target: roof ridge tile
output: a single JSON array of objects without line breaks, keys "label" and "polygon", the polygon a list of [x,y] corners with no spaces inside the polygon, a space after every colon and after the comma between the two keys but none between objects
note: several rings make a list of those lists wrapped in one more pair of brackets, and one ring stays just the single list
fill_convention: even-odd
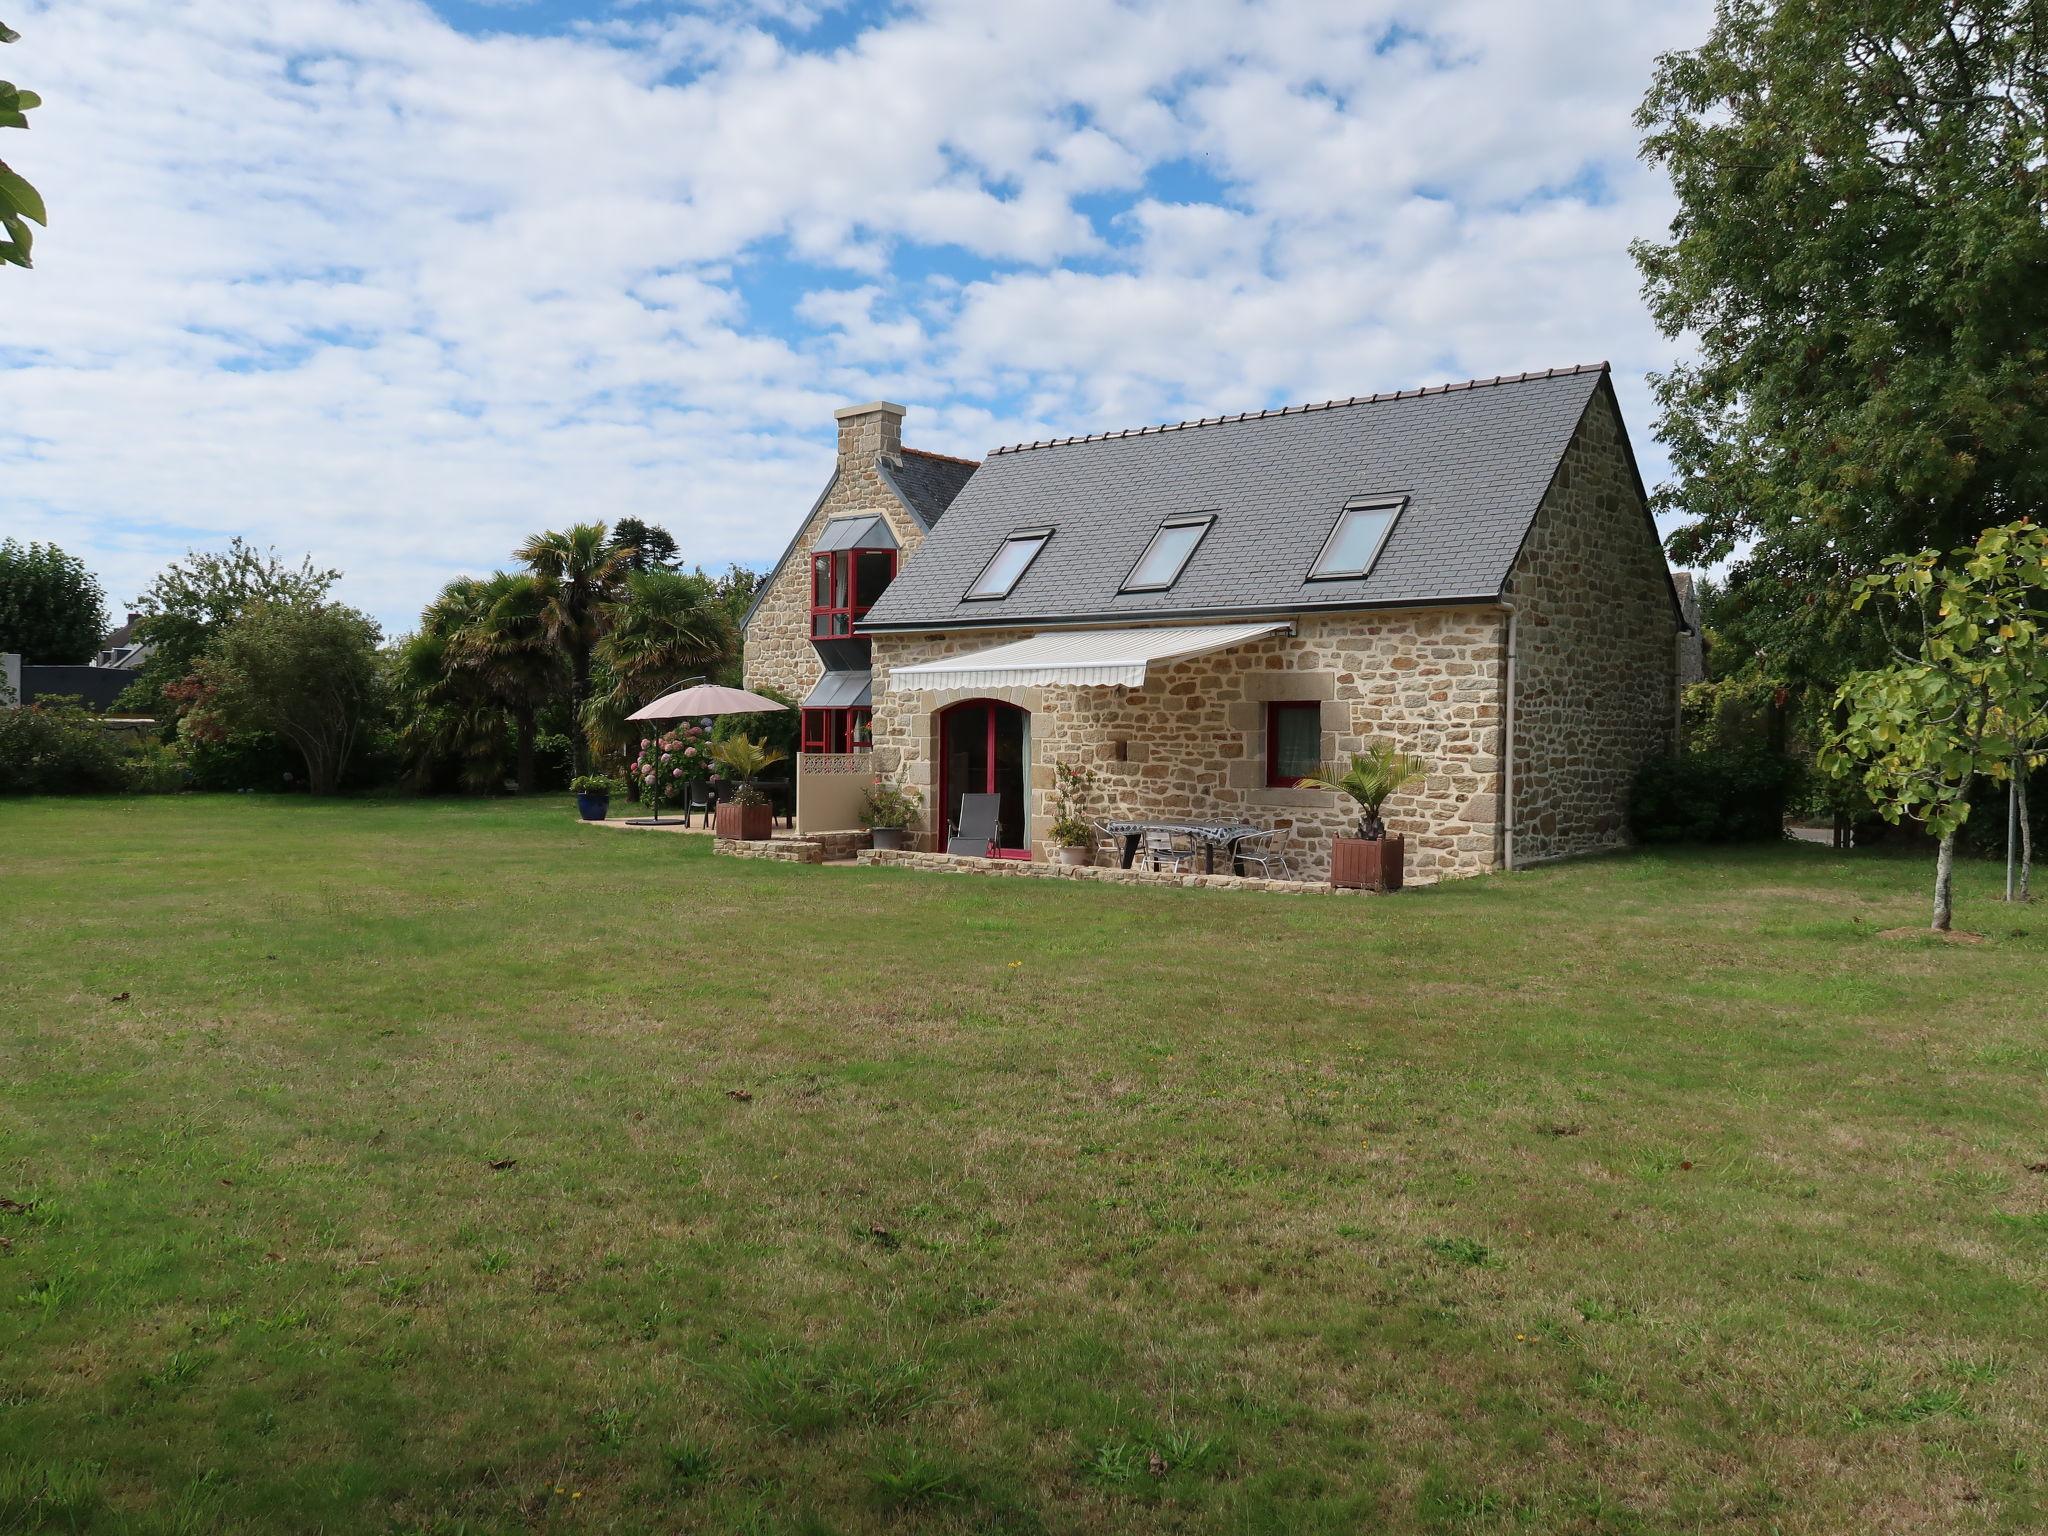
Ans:
[{"label": "roof ridge tile", "polygon": [[1002,446],[990,450],[989,458],[1048,448],[1083,444],[1257,420],[1360,405],[1392,402],[1527,382],[1610,372],[1609,361],[1592,362],[1460,381],[1323,401],[1200,419],[1041,440]]}]

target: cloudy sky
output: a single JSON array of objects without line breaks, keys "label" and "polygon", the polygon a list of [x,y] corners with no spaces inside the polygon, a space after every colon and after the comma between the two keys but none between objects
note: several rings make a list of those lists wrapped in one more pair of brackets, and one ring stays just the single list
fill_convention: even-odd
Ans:
[{"label": "cloudy sky", "polygon": [[168,557],[239,534],[346,569],[343,595],[401,631],[444,579],[497,566],[527,530],[631,514],[666,524],[703,565],[769,562],[829,471],[833,406],[880,396],[907,403],[912,445],[976,456],[1001,443],[1610,358],[1648,475],[1662,472],[1641,376],[1672,357],[1644,315],[1626,242],[1669,221],[1668,189],[1636,161],[1631,116],[1656,53],[1705,36],[1707,0],[1029,0],[909,0],[885,5],[779,0],[0,0],[0,15],[24,35],[0,63],[47,103],[0,151],[43,189],[53,216],[33,273],[0,268],[0,534],[60,542],[94,566],[118,609]]}]

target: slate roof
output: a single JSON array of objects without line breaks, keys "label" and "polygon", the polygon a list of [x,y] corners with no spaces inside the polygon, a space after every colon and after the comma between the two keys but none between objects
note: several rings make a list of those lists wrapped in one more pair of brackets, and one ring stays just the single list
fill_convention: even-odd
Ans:
[{"label": "slate roof", "polygon": [[935,525],[980,466],[977,462],[905,447],[899,467],[882,460],[879,465],[882,474],[926,531]]},{"label": "slate roof", "polygon": [[[1607,382],[1606,363],[996,450],[983,462],[862,624],[870,631],[1347,609],[1493,599],[1501,592],[1544,492],[1593,394]],[[1405,495],[1407,502],[1372,571],[1362,580],[1309,582],[1306,576],[1347,500]],[[1134,593],[1117,590],[1164,518],[1213,511],[1216,521],[1171,590]],[[1004,537],[1015,530],[1048,526],[1056,531],[1005,600],[965,602],[962,597]]]}]

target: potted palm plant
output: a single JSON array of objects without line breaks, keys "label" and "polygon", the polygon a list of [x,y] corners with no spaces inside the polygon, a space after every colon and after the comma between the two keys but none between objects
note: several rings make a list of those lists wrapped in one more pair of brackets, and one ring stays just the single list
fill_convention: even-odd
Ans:
[{"label": "potted palm plant", "polygon": [[611,786],[609,779],[599,775],[581,775],[571,781],[570,788],[576,797],[580,818],[586,821],[602,821],[607,819]]},{"label": "potted palm plant", "polygon": [[773,811],[766,794],[758,785],[759,776],[769,767],[784,760],[785,754],[741,734],[712,744],[711,756],[738,784],[731,796],[720,800],[716,813],[716,837],[729,840],[754,841],[770,839],[773,831]]},{"label": "potted palm plant", "polygon": [[1364,753],[1351,756],[1348,768],[1331,763],[1299,781],[1299,787],[1332,791],[1349,797],[1359,807],[1358,838],[1334,838],[1331,881],[1335,887],[1390,891],[1402,888],[1406,844],[1400,836],[1388,836],[1380,811],[1389,797],[1428,771],[1424,761],[1399,752],[1390,741],[1370,741]]},{"label": "potted palm plant", "polygon": [[905,831],[918,823],[921,812],[921,795],[913,788],[899,788],[878,777],[865,789],[858,814],[861,825],[870,830],[874,848],[881,850],[902,849]]}]

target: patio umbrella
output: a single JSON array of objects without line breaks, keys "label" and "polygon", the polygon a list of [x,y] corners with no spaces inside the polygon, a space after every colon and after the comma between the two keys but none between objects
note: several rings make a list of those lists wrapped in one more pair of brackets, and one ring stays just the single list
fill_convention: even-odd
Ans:
[{"label": "patio umbrella", "polygon": [[[723,715],[781,711],[789,707],[772,699],[740,689],[705,683],[698,683],[667,694],[627,716],[630,721],[662,722]],[[653,797],[654,816],[647,818],[628,818],[630,825],[661,825],[659,810],[661,789],[658,781]]]}]

